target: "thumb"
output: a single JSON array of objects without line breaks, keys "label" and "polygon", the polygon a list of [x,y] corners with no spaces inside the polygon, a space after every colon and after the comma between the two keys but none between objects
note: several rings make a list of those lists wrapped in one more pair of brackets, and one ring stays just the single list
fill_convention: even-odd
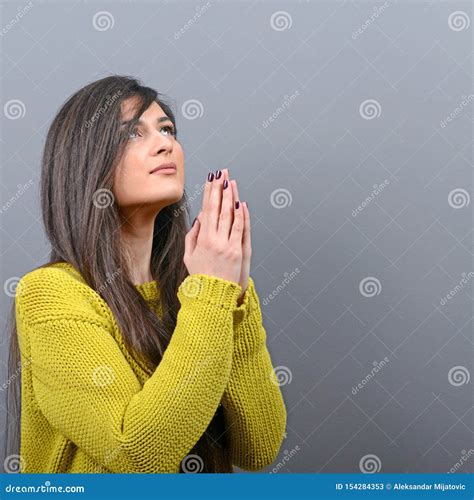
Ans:
[{"label": "thumb", "polygon": [[198,215],[195,219],[194,218],[193,224],[189,232],[187,233],[186,238],[186,245],[188,248],[191,254],[194,250],[196,246],[200,228],[200,222],[198,218],[199,214]]}]

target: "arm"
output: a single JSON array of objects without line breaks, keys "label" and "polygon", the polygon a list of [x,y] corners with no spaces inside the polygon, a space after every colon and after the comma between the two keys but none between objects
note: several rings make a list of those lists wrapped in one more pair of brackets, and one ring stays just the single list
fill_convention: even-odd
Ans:
[{"label": "arm", "polygon": [[[109,323],[92,310],[88,312],[89,320],[74,317],[59,317],[66,304],[74,304],[72,296],[64,301],[65,288],[45,284],[41,279],[27,281],[17,299],[17,313],[21,320],[20,334],[23,342],[29,342],[32,362],[33,388],[38,407],[50,424],[97,461],[113,472],[178,472],[181,461],[204,432],[212,418],[220,401],[231,370],[233,329],[233,309],[241,289],[237,284],[214,277],[194,274],[186,278],[179,288],[178,296],[182,306],[178,313],[176,328],[156,370],[142,387],[109,331]],[[200,292],[196,295],[182,292],[187,285]],[[45,319],[44,306],[50,310],[49,318]]]},{"label": "arm", "polygon": [[242,469],[254,471],[265,468],[273,462],[278,454],[286,427],[286,410],[277,379],[274,375],[272,363],[266,344],[266,333],[263,326],[260,305],[253,280],[249,276],[249,283],[242,304],[234,310],[234,348],[230,378],[223,397],[223,403],[228,420],[232,462]]}]

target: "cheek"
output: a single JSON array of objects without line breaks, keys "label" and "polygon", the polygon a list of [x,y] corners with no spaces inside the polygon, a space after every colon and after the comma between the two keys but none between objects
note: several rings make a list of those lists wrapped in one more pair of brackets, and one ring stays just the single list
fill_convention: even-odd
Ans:
[{"label": "cheek", "polygon": [[184,151],[180,143],[178,142],[177,141],[175,151],[177,156],[180,160],[183,165],[184,162],[184,157],[185,159]]},{"label": "cheek", "polygon": [[146,188],[148,181],[147,173],[143,167],[144,163],[140,159],[137,153],[130,151],[125,154],[120,165],[117,168],[114,177],[114,184],[113,191],[118,205],[127,205],[137,200]]}]

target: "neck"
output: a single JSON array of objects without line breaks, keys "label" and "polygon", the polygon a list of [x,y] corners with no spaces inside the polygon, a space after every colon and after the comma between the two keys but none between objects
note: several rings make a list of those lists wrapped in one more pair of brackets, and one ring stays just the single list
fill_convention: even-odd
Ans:
[{"label": "neck", "polygon": [[131,277],[133,283],[137,285],[154,280],[150,269],[154,224],[155,217],[140,221],[134,220],[128,221],[122,225],[121,232],[121,237],[124,245]]}]

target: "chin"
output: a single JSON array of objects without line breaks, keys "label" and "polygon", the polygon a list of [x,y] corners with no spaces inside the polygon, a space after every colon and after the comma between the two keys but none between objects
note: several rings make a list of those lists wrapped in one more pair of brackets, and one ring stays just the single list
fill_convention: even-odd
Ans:
[{"label": "chin", "polygon": [[182,199],[184,192],[184,191],[183,187],[179,187],[181,188],[167,190],[166,195],[165,193],[161,193],[160,200],[156,200],[161,202],[165,201],[167,205],[170,205],[178,202]]}]

